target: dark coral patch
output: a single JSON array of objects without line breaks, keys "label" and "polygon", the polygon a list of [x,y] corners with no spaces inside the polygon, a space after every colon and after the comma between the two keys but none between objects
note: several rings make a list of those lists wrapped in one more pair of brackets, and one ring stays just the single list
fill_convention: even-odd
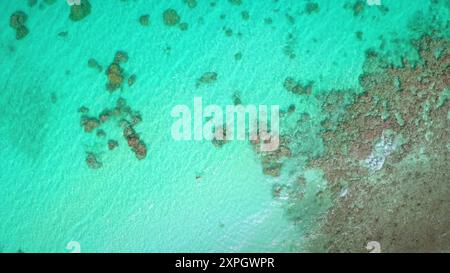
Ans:
[{"label": "dark coral patch", "polygon": [[27,14],[25,12],[21,11],[16,11],[11,15],[10,20],[10,25],[16,32],[16,39],[18,40],[22,39],[26,36],[28,35],[29,31],[25,24],[28,18]]},{"label": "dark coral patch", "polygon": [[170,8],[170,9],[165,10],[163,13],[163,21],[165,25],[170,26],[174,26],[180,23],[181,18],[176,10]]},{"label": "dark coral patch", "polygon": [[80,3],[80,5],[72,5],[71,8],[69,16],[70,20],[75,21],[80,21],[87,17],[91,12],[91,5],[89,1],[90,0],[81,0]]}]

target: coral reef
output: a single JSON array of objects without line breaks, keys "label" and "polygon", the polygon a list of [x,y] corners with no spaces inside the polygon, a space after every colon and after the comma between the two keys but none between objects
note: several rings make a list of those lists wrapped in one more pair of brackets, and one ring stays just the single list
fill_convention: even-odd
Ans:
[{"label": "coral reef", "polygon": [[36,5],[37,4],[37,0],[28,0],[27,3],[29,7],[32,7]]},{"label": "coral reef", "polygon": [[206,72],[197,80],[196,87],[202,86],[200,85],[210,84],[215,83],[213,82],[217,81],[218,74],[215,72]]},{"label": "coral reef", "polygon": [[307,4],[306,2],[305,8],[305,12],[308,14],[316,13],[320,11],[320,9],[319,4],[312,2],[308,2]]},{"label": "coral reef", "polygon": [[137,79],[137,76],[134,74],[132,74],[128,79],[128,86],[130,87],[134,85]]},{"label": "coral reef", "polygon": [[84,130],[86,133],[90,133],[100,126],[100,121],[96,118],[94,117],[82,116],[81,120],[81,124],[84,129]]},{"label": "coral reef", "polygon": [[141,160],[145,158],[147,155],[147,149],[145,143],[141,140],[139,136],[135,131],[132,125],[130,124],[123,129],[123,135],[127,142],[129,147],[133,149],[132,150],[135,154],[137,158],[137,159]]},{"label": "coral reef", "polygon": [[86,164],[87,164],[89,168],[94,169],[99,169],[104,165],[99,161],[98,156],[91,152],[87,152],[86,155]]},{"label": "coral reef", "polygon": [[260,155],[262,165],[263,173],[266,175],[275,177],[280,176],[283,164],[286,159],[291,157],[292,153],[289,147],[289,138],[286,136],[279,136],[279,147],[274,151],[266,152],[268,151],[262,151],[261,146],[263,141],[266,145],[272,141],[271,136],[269,139],[270,132],[264,132],[258,130],[257,135],[255,139],[251,139],[250,142],[255,152]]},{"label": "coral reef", "polygon": [[354,16],[357,16],[363,12],[366,5],[366,2],[362,0],[359,0],[355,2],[352,8],[353,8]]},{"label": "coral reef", "polygon": [[[138,160],[146,159],[147,153],[147,146],[135,130],[135,127],[143,120],[139,112],[133,110],[127,103],[125,99],[119,97],[114,108],[106,108],[99,113],[98,117],[92,116],[88,116],[89,110],[88,108],[84,106],[80,107],[79,112],[83,114],[81,117],[81,125],[86,133],[91,133],[95,130],[97,130],[96,134],[100,139],[104,139],[107,135],[106,128],[111,129],[111,126],[106,126],[107,123],[115,122],[117,127],[121,130],[124,138]],[[98,156],[89,151],[86,161],[89,167],[95,169],[101,168],[103,165]],[[104,145],[111,151],[116,149],[119,145],[119,141],[112,139],[108,139]]]},{"label": "coral reef", "polygon": [[244,21],[248,21],[250,19],[250,15],[248,11],[242,11],[241,14],[241,16]]},{"label": "coral reef", "polygon": [[23,39],[24,37],[28,35],[29,31],[25,24],[28,18],[27,14],[25,12],[21,11],[16,11],[11,15],[10,20],[10,25],[16,32],[16,39],[19,40]]},{"label": "coral reef", "polygon": [[88,67],[92,68],[98,71],[99,72],[101,72],[103,69],[102,65],[99,64],[95,59],[91,58],[88,61]]},{"label": "coral reef", "polygon": [[[319,158],[310,161],[309,167],[324,169],[326,179],[337,197],[336,205],[328,214],[323,229],[324,235],[312,244],[313,248],[321,245],[325,251],[340,252],[352,251],[361,252],[368,241],[375,240],[380,241],[384,252],[413,251],[437,251],[448,250],[448,246],[443,243],[450,240],[448,232],[449,220],[449,202],[450,188],[447,161],[450,156],[449,145],[450,135],[448,121],[450,75],[449,71],[450,57],[450,43],[447,39],[427,35],[411,43],[419,52],[420,60],[414,63],[404,58],[401,67],[390,64],[384,55],[371,51],[367,52],[364,74],[359,79],[364,90],[339,118],[339,124],[334,127],[335,122],[325,122],[322,135],[327,152]],[[325,102],[322,109],[333,116],[334,108]]]},{"label": "coral reef", "polygon": [[150,16],[147,14],[140,16],[139,21],[139,23],[143,26],[148,26],[150,23]]},{"label": "coral reef", "polygon": [[179,26],[180,30],[184,31],[188,30],[189,26],[189,24],[184,22],[180,23]]},{"label": "coral reef", "polygon": [[197,0],[183,0],[184,3],[190,8],[195,8],[197,5]]},{"label": "coral reef", "polygon": [[234,59],[237,61],[240,61],[242,58],[243,57],[241,52],[239,52],[234,55]]},{"label": "coral reef", "polygon": [[284,82],[283,85],[286,90],[298,95],[307,95],[311,94],[313,87],[314,83],[313,82],[309,82],[305,85],[302,84],[298,82],[293,78],[291,77],[287,77]]},{"label": "coral reef", "polygon": [[71,8],[69,16],[70,20],[75,21],[80,21],[87,17],[91,12],[91,5],[89,1],[90,0],[80,0],[80,5],[73,5],[69,8]]},{"label": "coral reef", "polygon": [[291,59],[295,59],[296,57],[295,49],[297,42],[297,40],[295,36],[291,33],[289,33],[287,37],[286,45],[283,48],[283,53]]},{"label": "coral reef", "polygon": [[119,145],[118,141],[114,140],[108,140],[108,148],[109,150],[113,150],[119,146]]},{"label": "coral reef", "polygon": [[176,10],[169,8],[163,12],[163,21],[165,25],[170,26],[175,26],[180,23],[181,18]]}]

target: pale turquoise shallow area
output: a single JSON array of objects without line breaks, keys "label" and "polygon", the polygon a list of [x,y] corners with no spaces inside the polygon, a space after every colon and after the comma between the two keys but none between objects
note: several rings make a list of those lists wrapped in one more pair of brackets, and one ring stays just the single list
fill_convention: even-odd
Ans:
[{"label": "pale turquoise shallow area", "polygon": [[[313,234],[318,228],[314,220],[323,215],[330,204],[318,206],[312,198],[305,198],[301,214],[304,220],[295,224],[286,216],[286,203],[272,199],[272,183],[288,180],[303,170],[301,159],[292,159],[279,178],[264,177],[259,159],[247,142],[231,142],[219,150],[208,142],[177,142],[172,139],[170,129],[173,122],[169,112],[176,103],[192,105],[194,96],[202,96],[205,104],[229,105],[233,94],[238,90],[245,104],[278,104],[285,108],[292,103],[315,118],[320,116],[319,106],[315,97],[296,96],[284,90],[282,83],[288,75],[304,81],[315,80],[317,92],[338,88],[359,90],[358,77],[361,73],[365,50],[372,47],[378,48],[384,39],[410,39],[406,26],[418,11],[426,10],[429,1],[381,0],[389,10],[385,15],[379,7],[366,6],[363,15],[355,18],[352,10],[344,7],[345,1],[316,1],[320,7],[320,13],[298,15],[307,1],[246,1],[240,6],[231,5],[226,1],[218,1],[214,8],[202,0],[192,11],[181,0],[147,1],[91,0],[92,14],[80,22],[74,23],[68,19],[69,8],[63,0],[49,6],[29,8],[25,1],[0,1],[0,49],[1,55],[0,138],[0,252],[66,252],[67,242],[79,241],[83,252],[177,252],[181,251],[192,252],[282,252],[303,250],[307,234]],[[149,147],[149,157],[140,163],[123,143],[117,151],[101,154],[105,166],[99,170],[89,169],[85,163],[85,150],[96,149],[94,137],[83,134],[77,109],[84,104],[96,112],[113,105],[119,96],[124,97],[133,108],[141,111],[144,121],[137,129]],[[111,62],[117,49],[126,51],[131,59],[124,67],[127,72],[137,74],[138,80],[134,86],[113,94],[105,90],[106,77],[87,67],[88,58],[94,58],[105,66]],[[9,17],[15,10],[24,10],[29,16],[27,23],[31,33],[24,39],[17,42],[9,25]],[[168,7],[175,8],[190,28],[185,32],[164,26],[160,15]],[[318,173],[308,172],[309,182],[305,190],[306,197],[328,189]],[[213,85],[195,89],[195,80],[208,71],[218,72],[218,81]],[[297,57],[292,60],[282,53],[289,33],[293,33],[297,41],[294,48]],[[148,28],[141,27],[136,19],[147,12],[152,20]],[[294,27],[286,19],[286,13],[297,14]],[[221,29],[225,26],[232,28],[235,34],[228,38]],[[243,22],[239,13],[246,9],[252,19]],[[364,31],[364,40],[358,41],[355,37],[355,31]],[[242,52],[242,61],[235,62],[233,55]],[[57,37],[60,31],[68,31],[68,37]],[[265,24],[264,19],[270,17],[274,22],[270,25]],[[197,173],[203,174],[200,182],[195,179]],[[171,49],[169,56],[164,51],[169,45]]]}]

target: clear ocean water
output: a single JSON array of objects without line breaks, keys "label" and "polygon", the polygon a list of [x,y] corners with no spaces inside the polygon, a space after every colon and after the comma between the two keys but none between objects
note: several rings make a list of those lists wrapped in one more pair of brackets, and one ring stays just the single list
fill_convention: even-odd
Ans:
[{"label": "clear ocean water", "polygon": [[[313,0],[321,7],[319,12],[305,13],[305,4],[312,1],[294,0],[273,0],[243,1],[239,6],[224,0],[210,1],[199,0],[193,10],[182,0],[147,1],[91,0],[92,9],[89,16],[76,23],[69,19],[70,8],[66,1],[40,1],[31,8],[26,0],[4,1],[0,2],[0,65],[1,69],[0,122],[0,252],[68,252],[66,246],[71,241],[80,242],[82,252],[278,252],[304,251],[308,237],[319,228],[316,221],[332,205],[331,201],[318,204],[311,198],[304,198],[300,224],[290,219],[287,208],[288,200],[273,200],[272,184],[292,179],[293,175],[304,172],[302,158],[290,158],[280,177],[263,175],[260,160],[247,142],[231,142],[218,149],[208,141],[175,142],[171,136],[172,118],[169,111],[177,104],[192,105],[194,96],[201,96],[205,104],[232,105],[232,96],[238,91],[244,104],[278,104],[285,110],[291,103],[317,120],[321,113],[315,96],[297,96],[283,89],[283,80],[289,75],[304,82],[315,81],[315,92],[337,89],[360,89],[358,81],[367,48],[380,48],[381,40],[410,39],[407,26],[417,13],[428,8],[429,1],[381,0],[388,13],[378,6],[365,5],[361,16],[354,16],[351,6],[355,1]],[[123,97],[132,108],[141,111],[143,122],[135,128],[148,145],[147,159],[138,161],[124,141],[112,152],[105,150],[105,140],[83,132],[78,109],[84,105],[94,113],[115,105],[118,97]],[[136,84],[113,93],[105,89],[106,75],[88,67],[88,60],[94,57],[105,69],[119,49],[126,52],[130,60],[122,66],[127,73],[137,75]],[[24,39],[17,40],[9,22],[11,14],[19,9],[29,15],[26,24],[30,31]],[[319,172],[308,171],[304,196],[314,196],[318,191],[329,192]],[[162,13],[172,7],[189,26],[186,31],[163,24]],[[85,161],[87,151],[97,152],[104,166],[97,170],[89,169]],[[209,70],[218,73],[217,82],[196,88],[196,80]],[[149,27],[140,26],[138,18],[145,13],[150,15]],[[287,43],[297,57],[291,59],[283,53]],[[320,151],[320,142],[304,144]],[[242,20],[241,11],[248,11],[250,20]],[[357,31],[365,33],[362,41],[354,38]],[[224,27],[234,30],[231,36],[226,35]],[[287,19],[287,15],[295,16],[295,25]],[[243,59],[235,60],[235,53],[241,53]],[[288,39],[289,32],[296,39]]]}]

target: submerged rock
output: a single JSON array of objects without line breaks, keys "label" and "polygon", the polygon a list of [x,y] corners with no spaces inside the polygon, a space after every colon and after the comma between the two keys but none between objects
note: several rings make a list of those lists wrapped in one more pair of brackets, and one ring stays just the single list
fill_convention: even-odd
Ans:
[{"label": "submerged rock", "polygon": [[240,95],[238,92],[235,92],[232,97],[233,104],[236,105],[241,105],[242,103]]}]

